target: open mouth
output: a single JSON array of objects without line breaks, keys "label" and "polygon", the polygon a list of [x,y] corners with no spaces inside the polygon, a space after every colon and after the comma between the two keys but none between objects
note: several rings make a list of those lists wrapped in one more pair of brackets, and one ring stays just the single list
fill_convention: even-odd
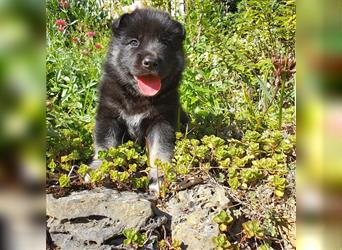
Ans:
[{"label": "open mouth", "polygon": [[159,76],[150,74],[151,75],[134,76],[134,77],[138,84],[138,86],[140,93],[146,96],[152,96],[156,95],[159,91],[161,87],[161,80]]}]

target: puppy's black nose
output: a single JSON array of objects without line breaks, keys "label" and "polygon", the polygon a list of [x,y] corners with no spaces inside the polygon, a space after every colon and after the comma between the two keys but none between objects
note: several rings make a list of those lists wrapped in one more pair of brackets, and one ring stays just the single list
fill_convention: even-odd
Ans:
[{"label": "puppy's black nose", "polygon": [[146,56],[142,61],[142,66],[147,69],[152,70],[157,68],[158,66],[158,62],[157,58],[156,58],[152,56]]}]

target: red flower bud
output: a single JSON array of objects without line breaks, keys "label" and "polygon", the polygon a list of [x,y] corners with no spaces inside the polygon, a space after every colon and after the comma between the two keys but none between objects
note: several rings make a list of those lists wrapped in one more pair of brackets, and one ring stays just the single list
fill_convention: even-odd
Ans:
[{"label": "red flower bud", "polygon": [[95,47],[98,49],[101,49],[102,48],[101,44],[97,43],[95,43]]},{"label": "red flower bud", "polygon": [[56,24],[60,26],[65,26],[67,24],[65,20],[59,19],[57,21],[56,19]]},{"label": "red flower bud", "polygon": [[88,32],[86,33],[88,37],[94,37],[96,33],[93,31]]}]

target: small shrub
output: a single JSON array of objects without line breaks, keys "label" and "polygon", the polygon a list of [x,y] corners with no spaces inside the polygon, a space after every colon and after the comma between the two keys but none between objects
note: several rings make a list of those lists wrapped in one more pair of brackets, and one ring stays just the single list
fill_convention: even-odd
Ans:
[{"label": "small shrub", "polygon": [[70,179],[68,175],[64,174],[60,176],[59,179],[59,183],[60,187],[64,188],[65,187],[70,187]]},{"label": "small shrub", "polygon": [[142,247],[144,246],[144,242],[145,242],[147,238],[146,235],[141,233],[134,229],[127,229],[123,231],[123,234],[125,237],[126,238],[123,243],[125,244],[123,245],[128,245]]}]

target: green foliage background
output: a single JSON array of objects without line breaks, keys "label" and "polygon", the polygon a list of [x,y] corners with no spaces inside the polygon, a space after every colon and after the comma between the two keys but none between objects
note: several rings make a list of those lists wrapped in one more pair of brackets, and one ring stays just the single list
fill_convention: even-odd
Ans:
[{"label": "green foliage background", "polygon": [[[185,0],[185,16],[176,14],[175,18],[184,23],[187,34],[185,44],[187,64],[180,90],[182,104],[191,117],[191,123],[184,134],[178,133],[173,167],[160,163],[167,177],[161,194],[165,196],[180,179],[193,175],[209,176],[225,186],[238,205],[234,211],[234,219],[245,222],[242,231],[246,237],[232,236],[224,232],[216,241],[219,249],[228,249],[232,246],[247,244],[266,249],[283,247],[289,249],[293,246],[291,229],[295,220],[295,193],[294,189],[295,147],[295,0],[238,0],[237,11],[232,13],[230,1]],[[124,11],[133,2],[128,0],[101,5],[95,0],[82,1],[70,1],[69,6],[62,6],[59,1],[47,0],[47,160],[48,186],[59,181],[61,186],[72,189],[89,170],[87,166],[92,156],[92,134],[97,97],[97,87],[101,74],[101,68],[110,36],[110,26],[113,19]],[[146,190],[148,168],[144,149],[130,142],[120,147],[103,153],[104,164],[97,170],[89,173],[94,185],[101,185],[107,173],[117,188]],[[170,12],[171,8],[169,1],[161,0],[142,1],[147,5]],[[67,23],[60,32],[56,22],[60,18]],[[86,34],[95,30],[95,36],[90,37]]]}]

